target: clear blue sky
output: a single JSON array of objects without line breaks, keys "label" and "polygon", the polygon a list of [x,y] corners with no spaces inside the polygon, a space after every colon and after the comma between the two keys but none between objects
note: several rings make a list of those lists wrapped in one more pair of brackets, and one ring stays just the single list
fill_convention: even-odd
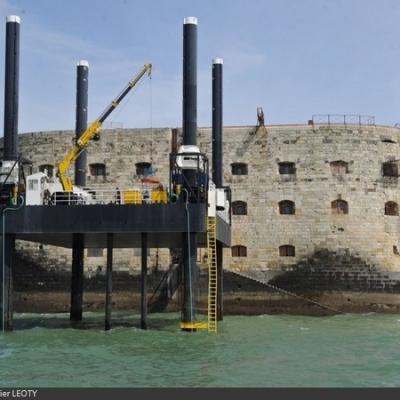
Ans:
[{"label": "clear blue sky", "polygon": [[[209,126],[211,122],[211,58],[224,57],[224,125],[250,125],[256,123],[256,107],[263,106],[267,123],[304,123],[314,114],[330,113],[374,114],[377,123],[392,125],[400,121],[400,2],[395,0],[147,0],[0,0],[1,29],[0,50],[0,71],[1,93],[4,86],[4,43],[6,14],[21,15],[20,132],[74,128],[76,61],[86,58],[90,64],[89,118],[94,119],[145,62],[153,62],[154,70],[152,84],[144,81],[117,115],[110,117],[110,121],[122,123],[124,127],[149,127],[151,123],[150,93],[152,92],[152,126],[181,126],[182,24],[184,16],[195,16],[199,18],[198,126]],[[3,93],[0,97],[1,132],[3,125]]]}]

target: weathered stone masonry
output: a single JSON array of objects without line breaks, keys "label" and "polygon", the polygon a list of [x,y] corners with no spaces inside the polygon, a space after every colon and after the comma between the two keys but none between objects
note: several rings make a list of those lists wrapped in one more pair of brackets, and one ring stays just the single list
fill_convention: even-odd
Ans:
[{"label": "weathered stone masonry", "polygon": [[[385,215],[385,202],[400,203],[399,180],[396,173],[397,160],[389,164],[389,171],[384,169],[383,163],[400,159],[400,129],[378,126],[336,126],[286,125],[256,129],[252,127],[224,127],[224,184],[231,186],[233,201],[245,202],[247,215],[233,215],[232,244],[239,247],[224,250],[225,269],[240,271],[291,289],[398,292],[399,288],[400,260],[399,215]],[[100,141],[91,143],[88,149],[88,164],[101,163],[106,166],[106,176],[92,177],[88,168],[87,183],[112,188],[126,188],[138,181],[135,171],[135,163],[150,162],[164,183],[168,184],[169,155],[172,143],[172,129],[155,129],[153,133],[148,129],[116,129],[102,131]],[[33,173],[43,164],[55,165],[72,145],[73,131],[61,131],[20,134],[20,148],[24,157],[33,161]],[[30,258],[47,269],[70,271],[71,250],[18,242],[18,250],[21,256]],[[139,252],[132,249],[115,251],[115,270],[134,272],[139,268]],[[87,276],[103,273],[106,257],[93,251],[85,254],[85,268]],[[151,251],[151,264],[165,270],[170,262],[168,248]],[[198,143],[211,159],[211,128],[200,128]],[[247,164],[247,175],[232,174],[232,163]],[[387,213],[396,214],[396,205],[388,204]],[[281,204],[286,213],[280,214],[281,201],[292,201]],[[205,256],[203,249],[199,261]]]}]

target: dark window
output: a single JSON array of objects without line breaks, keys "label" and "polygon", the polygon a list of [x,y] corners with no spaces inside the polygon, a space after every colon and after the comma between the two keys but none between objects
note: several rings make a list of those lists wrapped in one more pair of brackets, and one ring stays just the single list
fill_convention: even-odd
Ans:
[{"label": "dark window", "polygon": [[245,246],[237,245],[236,246],[232,246],[231,250],[232,254],[232,257],[246,257],[247,255],[247,249]]},{"label": "dark window", "polygon": [[[33,166],[31,161],[26,158],[23,157],[22,160],[22,165],[24,172],[25,176],[34,174],[33,173]],[[3,149],[0,149],[0,154],[2,150]]]},{"label": "dark window", "polygon": [[247,175],[248,173],[248,167],[246,163],[234,163],[232,164],[231,165],[232,175]]},{"label": "dark window", "polygon": [[282,257],[294,257],[295,255],[295,247],[291,245],[283,245],[279,247],[279,255]]},{"label": "dark window", "polygon": [[39,171],[45,173],[47,173],[48,177],[53,177],[54,171],[54,166],[50,164],[44,164],[39,166]]},{"label": "dark window", "polygon": [[135,164],[136,170],[136,175],[143,176],[151,175],[152,169],[152,164],[148,162],[140,162]]},{"label": "dark window", "polygon": [[331,207],[333,215],[334,214],[348,214],[348,203],[344,200],[338,199],[336,200],[331,202]]},{"label": "dark window", "polygon": [[235,215],[247,215],[247,203],[243,201],[235,201],[233,202],[232,203],[232,214]]},{"label": "dark window", "polygon": [[106,173],[106,168],[105,164],[101,163],[92,163],[94,164],[90,164],[89,167],[90,175],[95,177],[99,177],[100,176],[105,177]]},{"label": "dark window", "polygon": [[397,203],[392,201],[389,201],[385,203],[385,215],[394,216],[398,216],[399,214],[399,208]]},{"label": "dark window", "polygon": [[392,177],[398,177],[398,166],[396,163],[392,162],[386,162],[382,164],[382,172],[383,176]]},{"label": "dark window", "polygon": [[295,163],[291,162],[280,162],[279,165],[279,174],[286,175],[292,175],[296,173],[296,170]]},{"label": "dark window", "polygon": [[295,214],[295,203],[292,201],[288,200],[284,200],[279,202],[279,213],[282,214]]},{"label": "dark window", "polygon": [[103,249],[101,248],[88,248],[87,251],[87,257],[103,257]]},{"label": "dark window", "polygon": [[392,139],[388,138],[385,138],[383,139],[382,140],[383,143],[389,143],[394,144],[397,142]]},{"label": "dark window", "polygon": [[348,163],[344,161],[340,160],[336,161],[333,161],[330,163],[331,171],[333,175],[342,175],[348,173]]}]

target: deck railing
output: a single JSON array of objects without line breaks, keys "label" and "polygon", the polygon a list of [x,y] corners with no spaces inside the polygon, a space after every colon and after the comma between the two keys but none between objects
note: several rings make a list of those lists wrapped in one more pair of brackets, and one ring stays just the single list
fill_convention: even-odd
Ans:
[{"label": "deck railing", "polygon": [[60,191],[54,193],[45,200],[45,204],[53,206],[54,205],[79,205],[90,204],[88,205],[99,204],[103,205],[112,204],[126,205],[129,204],[147,204],[168,203],[168,195],[165,189],[137,187],[139,188],[120,189],[122,188],[108,189],[98,189],[88,188],[74,193],[70,192]]}]

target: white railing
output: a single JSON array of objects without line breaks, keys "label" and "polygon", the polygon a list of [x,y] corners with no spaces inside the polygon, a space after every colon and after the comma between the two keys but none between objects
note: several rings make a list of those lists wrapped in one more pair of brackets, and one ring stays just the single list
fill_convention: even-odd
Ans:
[{"label": "white railing", "polygon": [[[74,192],[58,191],[51,195],[47,194],[44,199],[43,203],[50,206],[65,205],[128,205],[155,204],[164,204],[169,203],[169,196],[168,192],[157,184],[143,184],[133,187],[124,189],[122,188],[108,189],[92,187],[75,190]],[[227,200],[225,210],[217,211],[217,215],[230,225],[230,218],[229,203]]]},{"label": "white railing", "polygon": [[99,204],[103,205],[112,204],[118,204],[122,205],[133,204],[141,204],[166,203],[168,199],[168,195],[165,190],[149,187],[138,187],[134,188],[124,189],[119,188],[111,189],[107,189],[87,188],[73,192],[58,191],[46,197],[44,203],[48,205],[88,205]]}]

